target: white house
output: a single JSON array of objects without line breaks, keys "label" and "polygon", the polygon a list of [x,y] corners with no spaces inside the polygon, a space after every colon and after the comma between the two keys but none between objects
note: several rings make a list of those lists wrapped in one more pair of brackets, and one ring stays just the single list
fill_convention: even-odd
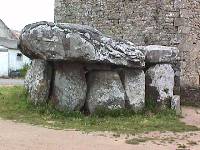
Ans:
[{"label": "white house", "polygon": [[22,68],[25,64],[29,64],[30,63],[30,59],[28,58],[20,52],[17,47],[18,38],[17,35],[13,32],[4,24],[2,20],[0,20],[0,77],[7,77],[9,76],[11,72],[16,71]]}]

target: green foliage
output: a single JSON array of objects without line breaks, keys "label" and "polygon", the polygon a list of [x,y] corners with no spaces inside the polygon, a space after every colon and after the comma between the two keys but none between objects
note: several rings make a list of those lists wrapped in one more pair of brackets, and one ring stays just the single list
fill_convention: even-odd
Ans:
[{"label": "green foliage", "polygon": [[30,66],[27,64],[25,64],[22,69],[18,70],[20,71],[20,75],[21,77],[25,77],[26,74]]},{"label": "green foliage", "polygon": [[147,112],[135,114],[133,111],[127,110],[123,110],[117,109],[112,111],[99,108],[94,114],[90,116],[86,116],[78,112],[65,111],[63,112],[57,110],[53,105],[49,104],[38,105],[36,106],[29,103],[26,94],[26,92],[23,87],[17,86],[19,87],[0,87],[0,117],[7,119],[15,120],[19,122],[24,122],[36,125],[42,125],[49,128],[60,129],[74,129],[86,131],[112,131],[118,133],[123,133],[132,134],[141,132],[158,131],[191,131],[198,130],[198,128],[192,126],[188,126],[181,122],[179,120],[178,116],[171,110],[166,110],[155,114],[149,115]]}]

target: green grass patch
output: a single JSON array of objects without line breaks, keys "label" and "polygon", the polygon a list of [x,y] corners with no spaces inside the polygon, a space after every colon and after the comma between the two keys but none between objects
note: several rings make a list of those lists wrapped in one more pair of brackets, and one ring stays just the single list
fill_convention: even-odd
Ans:
[{"label": "green grass patch", "polygon": [[141,143],[144,143],[148,141],[151,141],[156,140],[154,138],[144,137],[140,138],[134,138],[127,140],[126,141],[127,144],[137,145]]},{"label": "green grass patch", "polygon": [[68,112],[70,111],[61,112],[57,110],[50,104],[42,105],[35,106],[27,102],[27,98],[26,93],[23,87],[17,86],[19,87],[0,87],[0,117],[3,118],[32,124],[36,125],[40,125],[51,128],[58,129],[75,129],[85,131],[110,131],[118,133],[132,134],[141,132],[158,131],[172,131],[176,132],[187,131],[191,131],[198,130],[198,128],[191,126],[186,125],[179,121],[179,117],[175,113],[174,111],[168,110],[155,114],[144,113],[136,114],[134,112],[126,110],[117,110],[111,111],[101,110],[97,111],[94,115],[88,116],[83,115],[79,112]]}]

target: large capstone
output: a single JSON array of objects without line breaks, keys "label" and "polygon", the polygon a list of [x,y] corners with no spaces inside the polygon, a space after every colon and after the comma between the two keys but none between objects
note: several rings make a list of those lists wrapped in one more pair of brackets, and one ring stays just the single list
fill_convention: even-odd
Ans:
[{"label": "large capstone", "polygon": [[163,109],[171,106],[171,101],[173,96],[174,80],[174,70],[173,70],[171,65],[169,64],[157,64],[157,65],[150,67],[146,72],[146,100],[148,103],[149,104],[155,104],[159,107],[157,108]]},{"label": "large capstone", "polygon": [[54,103],[58,106],[59,109],[64,110],[80,110],[84,105],[86,97],[86,92],[87,88],[85,76],[85,73],[83,69],[82,65],[78,64],[70,64],[59,62],[61,63],[56,62],[54,66],[55,70],[55,75],[53,91],[52,99]]},{"label": "large capstone", "polygon": [[172,63],[179,60],[180,59],[179,56],[179,52],[178,48],[174,47],[170,47],[157,45],[151,45],[147,46],[138,46],[137,48],[141,50],[145,55],[145,63],[155,63],[153,64],[158,63]]},{"label": "large capstone", "polygon": [[48,62],[47,61],[36,59],[38,60],[33,60],[29,70],[28,71],[25,78],[25,87],[29,93],[30,101],[34,103],[34,104],[43,103],[47,102],[47,101],[49,97],[50,84],[51,80],[52,73],[52,69]]},{"label": "large capstone", "polygon": [[122,74],[123,79],[123,83],[125,88],[126,94],[126,105],[127,107],[132,109],[136,111],[141,110],[144,108],[145,104],[145,75],[143,70],[133,69],[125,69],[123,75]]},{"label": "large capstone", "polygon": [[37,58],[54,61],[60,60],[71,61],[80,61],[88,63],[88,62],[110,64],[126,66],[133,67],[144,67],[144,63],[145,55],[139,50],[134,46],[134,44],[128,41],[117,40],[107,36],[103,35],[102,33],[95,29],[87,26],[71,24],[56,24],[49,22],[40,22],[28,25],[24,28],[20,37],[20,46],[23,53],[27,56],[31,58]]},{"label": "large capstone", "polygon": [[87,106],[89,110],[91,113],[98,109],[104,108],[109,109],[113,109],[124,108],[125,106],[125,92],[119,76],[117,72],[113,71],[92,71],[94,72],[90,72],[88,76],[88,82],[89,88],[88,86],[87,101]]}]

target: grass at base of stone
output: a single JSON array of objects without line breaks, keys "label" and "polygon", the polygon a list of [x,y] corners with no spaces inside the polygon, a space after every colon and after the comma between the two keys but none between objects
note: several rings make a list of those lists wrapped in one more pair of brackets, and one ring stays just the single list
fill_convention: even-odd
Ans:
[{"label": "grass at base of stone", "polygon": [[176,132],[189,131],[194,131],[199,129],[197,127],[185,125],[184,123],[180,122],[178,117],[173,111],[169,110],[155,114],[144,113],[140,114],[135,114],[129,111],[118,110],[105,112],[99,112],[94,115],[90,116],[85,116],[79,112],[60,112],[50,105],[45,105],[35,106],[27,102],[27,97],[23,88],[19,86],[17,87],[0,87],[0,117],[5,119],[14,120],[18,122],[22,122],[37,125],[41,125],[49,128],[60,129],[75,129],[88,132],[93,131],[109,131],[118,133],[131,134],[153,131],[172,131]]}]

